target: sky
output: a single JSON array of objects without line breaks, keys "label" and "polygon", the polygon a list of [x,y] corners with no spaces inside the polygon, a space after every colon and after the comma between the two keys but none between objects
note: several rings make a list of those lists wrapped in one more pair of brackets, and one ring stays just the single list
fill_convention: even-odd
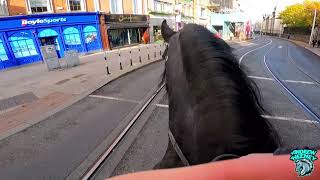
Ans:
[{"label": "sky", "polygon": [[286,6],[291,5],[297,3],[301,3],[304,1],[302,0],[239,0],[240,2],[240,8],[245,11],[245,12],[248,16],[253,22],[259,21],[263,20],[262,19],[263,14],[271,14],[273,11],[275,6],[277,5],[277,12],[279,12],[285,8]]}]

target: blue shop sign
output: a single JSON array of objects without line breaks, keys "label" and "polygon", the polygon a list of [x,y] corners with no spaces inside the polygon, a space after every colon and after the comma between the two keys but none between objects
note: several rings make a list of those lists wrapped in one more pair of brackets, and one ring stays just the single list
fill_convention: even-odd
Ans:
[{"label": "blue shop sign", "polygon": [[89,14],[84,14],[78,15],[80,14],[76,15],[55,16],[51,16],[45,15],[35,17],[29,16],[17,16],[13,18],[0,18],[0,30],[9,29],[13,29],[31,27],[39,27],[57,25],[74,24],[95,23],[97,22],[97,14],[87,15]]}]

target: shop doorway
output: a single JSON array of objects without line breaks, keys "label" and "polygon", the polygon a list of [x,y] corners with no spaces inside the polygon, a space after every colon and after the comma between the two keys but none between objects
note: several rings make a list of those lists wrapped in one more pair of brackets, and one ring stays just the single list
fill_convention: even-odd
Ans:
[{"label": "shop doorway", "polygon": [[38,36],[41,46],[54,45],[56,49],[58,57],[60,58],[63,57],[63,48],[60,47],[60,43],[58,33],[54,30],[50,29],[46,29],[39,32]]}]

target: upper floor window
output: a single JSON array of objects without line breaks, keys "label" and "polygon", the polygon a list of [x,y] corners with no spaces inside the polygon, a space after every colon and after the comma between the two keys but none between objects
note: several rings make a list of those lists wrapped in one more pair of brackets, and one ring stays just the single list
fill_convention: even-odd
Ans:
[{"label": "upper floor window", "polygon": [[8,10],[7,4],[7,0],[0,0],[0,16],[8,16],[9,15]]},{"label": "upper floor window", "polygon": [[85,9],[85,5],[84,0],[70,0],[66,1],[68,2],[68,10],[71,11],[84,11]]},{"label": "upper floor window", "polygon": [[158,1],[154,1],[154,11],[158,12],[162,12],[164,8],[163,7],[163,3],[162,3]]},{"label": "upper floor window", "polygon": [[201,8],[201,12],[200,16],[202,17],[206,17],[206,13],[205,8]]},{"label": "upper floor window", "polygon": [[132,13],[137,14],[142,14],[142,0],[133,0],[133,4],[134,12]]},{"label": "upper floor window", "polygon": [[122,0],[110,0],[111,6],[111,13],[116,14],[121,14],[123,13]]},{"label": "upper floor window", "polygon": [[51,1],[49,0],[29,0],[29,12],[34,13],[40,13],[51,12]]}]

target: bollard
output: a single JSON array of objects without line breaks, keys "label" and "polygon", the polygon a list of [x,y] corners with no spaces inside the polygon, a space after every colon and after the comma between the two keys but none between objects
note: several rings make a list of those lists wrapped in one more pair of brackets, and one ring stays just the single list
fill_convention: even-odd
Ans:
[{"label": "bollard", "polygon": [[141,57],[140,44],[139,47],[139,62],[142,63]]},{"label": "bollard", "polygon": [[132,57],[132,50],[131,52],[132,48],[130,46],[130,66],[133,66]]},{"label": "bollard", "polygon": [[149,61],[150,59],[149,49],[147,45],[148,58]]},{"label": "bollard", "polygon": [[106,57],[104,57],[106,65],[107,75],[111,74],[110,73],[108,66],[106,55],[104,56]]}]

